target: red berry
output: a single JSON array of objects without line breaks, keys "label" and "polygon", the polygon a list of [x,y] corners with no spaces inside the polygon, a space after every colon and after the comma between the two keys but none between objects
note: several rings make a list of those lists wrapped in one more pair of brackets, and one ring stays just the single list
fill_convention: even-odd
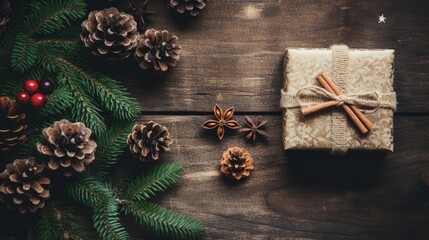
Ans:
[{"label": "red berry", "polygon": [[27,92],[23,91],[19,93],[18,92],[17,99],[20,103],[24,105],[28,103],[30,100],[30,96]]},{"label": "red berry", "polygon": [[37,92],[38,90],[38,82],[34,80],[27,80],[24,84],[24,91],[25,91],[30,94],[33,94]]},{"label": "red berry", "polygon": [[54,90],[54,85],[52,81],[48,80],[41,80],[39,83],[39,92],[44,94],[47,95],[51,94]]},{"label": "red berry", "polygon": [[37,94],[32,95],[31,100],[31,104],[34,108],[38,109],[44,107],[48,100],[47,100],[46,96],[40,93],[35,93]]}]

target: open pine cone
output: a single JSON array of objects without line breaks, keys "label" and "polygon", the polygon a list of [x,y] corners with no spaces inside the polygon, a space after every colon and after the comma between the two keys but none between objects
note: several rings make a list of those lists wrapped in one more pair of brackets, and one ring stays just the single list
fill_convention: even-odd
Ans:
[{"label": "open pine cone", "polygon": [[236,180],[240,180],[244,178],[249,176],[251,171],[254,169],[253,163],[253,159],[250,155],[247,150],[237,147],[232,147],[223,153],[223,156],[220,162],[221,164],[221,171],[224,175],[228,177]]},{"label": "open pine cone", "polygon": [[180,45],[177,45],[178,37],[172,34],[165,30],[161,31],[154,29],[148,29],[145,34],[140,36],[138,42],[135,54],[135,59],[139,62],[141,69],[148,69],[152,67],[156,70],[167,71],[169,66],[174,67],[176,66],[176,62],[180,59],[180,54],[182,49]]},{"label": "open pine cone", "polygon": [[79,122],[75,123],[72,123],[64,119],[63,120],[54,122],[52,126],[44,129],[43,134],[46,141],[37,143],[37,149],[43,156],[42,160],[45,167],[52,170],[56,170],[61,169],[65,176],[71,176],[75,171],[80,173],[85,170],[85,166],[91,163],[95,158],[94,153],[96,149],[97,145],[95,141],[90,139],[92,131],[83,124]]},{"label": "open pine cone", "polygon": [[27,124],[25,123],[26,113],[21,112],[21,108],[19,104],[14,100],[12,100],[7,97],[0,97],[0,155],[4,155],[10,150],[16,146],[25,142],[27,137],[24,135],[24,131],[27,127]]},{"label": "open pine cone", "polygon": [[190,16],[194,17],[198,15],[199,15],[202,10],[206,5],[208,1],[209,0],[169,0],[169,2],[168,6],[176,11],[179,15],[184,16]]},{"label": "open pine cone", "polygon": [[37,164],[33,157],[28,159],[18,159],[7,165],[5,170],[0,175],[2,182],[0,186],[0,200],[6,203],[9,209],[18,208],[19,212],[23,214],[29,211],[34,213],[38,209],[44,207],[46,199],[50,196],[48,188],[50,183],[50,179],[44,176],[43,173],[44,168],[41,164]]},{"label": "open pine cone", "polygon": [[88,19],[81,23],[82,28],[81,39],[87,48],[91,49],[92,54],[103,57],[108,60],[119,60],[127,58],[131,53],[131,51],[137,46],[137,40],[139,35],[137,31],[137,24],[132,15],[118,11],[118,9],[112,7],[106,9],[93,11],[89,13]]},{"label": "open pine cone", "polygon": [[167,128],[152,121],[145,124],[138,124],[134,125],[132,131],[129,135],[127,141],[129,145],[130,150],[134,156],[138,158],[142,161],[153,161],[158,160],[160,152],[166,151],[170,150],[169,146],[174,142],[170,138],[168,129]]},{"label": "open pine cone", "polygon": [[5,26],[9,21],[9,15],[11,11],[10,2],[10,0],[0,0],[0,33],[4,30]]}]

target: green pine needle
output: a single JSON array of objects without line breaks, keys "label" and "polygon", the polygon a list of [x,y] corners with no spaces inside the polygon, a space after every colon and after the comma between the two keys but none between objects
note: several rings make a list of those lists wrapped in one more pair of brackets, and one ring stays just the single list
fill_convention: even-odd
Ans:
[{"label": "green pine needle", "polygon": [[98,206],[93,209],[93,222],[95,230],[99,233],[100,237],[104,240],[122,240],[129,239],[129,235],[121,224],[119,217],[118,208],[116,204],[113,199],[109,199],[109,201],[106,201],[102,204]]},{"label": "green pine needle", "polygon": [[130,97],[130,95],[123,86],[122,86],[115,80],[103,75],[94,72],[90,73],[86,72],[80,67],[65,59],[59,59],[60,63],[64,66],[62,67],[72,70],[77,78],[79,78],[80,82],[93,94],[98,98],[100,104],[107,110],[113,113],[114,116],[119,119],[123,119],[127,120],[132,119],[139,115],[141,111],[141,107],[135,99]]},{"label": "green pine needle", "polygon": [[102,183],[88,177],[82,177],[79,181],[75,183],[66,189],[66,193],[73,199],[78,202],[84,205],[89,207],[94,208],[98,206],[104,202],[113,199],[113,192]]},{"label": "green pine needle", "polygon": [[124,195],[124,199],[129,200],[140,200],[138,201],[146,200],[153,196],[158,192],[164,191],[169,187],[173,185],[179,181],[182,174],[183,168],[181,164],[177,163],[168,163],[170,164],[165,164],[155,167],[147,172],[147,173],[139,177],[130,183]]},{"label": "green pine needle", "polygon": [[75,21],[80,20],[85,16],[86,12],[86,5],[83,0],[60,0],[50,1],[38,0],[33,3],[32,11],[27,17],[24,24],[26,29],[26,33],[30,35],[34,33],[45,34],[49,34],[66,28],[71,25],[71,23]]},{"label": "green pine needle", "polygon": [[63,78],[60,83],[64,84],[69,87],[72,93],[74,101],[72,104],[72,116],[74,121],[78,121],[83,122],[96,134],[94,135],[99,135],[106,130],[106,126],[103,118],[101,115],[101,109],[97,106],[94,103],[89,96],[85,89],[77,79],[76,73],[72,70],[64,66],[60,67],[60,69]]},{"label": "green pine needle", "polygon": [[16,42],[12,50],[11,63],[13,69],[19,72],[22,72],[32,67],[36,60],[38,55],[38,51],[36,42],[31,38],[24,34],[19,34],[16,38]]},{"label": "green pine needle", "polygon": [[132,128],[134,121],[117,121],[105,132],[97,138],[97,149],[95,153],[95,160],[90,166],[87,172],[89,175],[102,178],[108,174],[110,167],[116,164],[126,145],[126,140],[128,135]]},{"label": "green pine needle", "polygon": [[201,223],[191,217],[173,213],[166,209],[156,204],[148,202],[128,202],[120,208],[124,213],[124,214],[132,216],[141,224],[152,229],[156,232],[165,235],[171,236],[177,239],[198,239],[203,232],[203,227]]}]

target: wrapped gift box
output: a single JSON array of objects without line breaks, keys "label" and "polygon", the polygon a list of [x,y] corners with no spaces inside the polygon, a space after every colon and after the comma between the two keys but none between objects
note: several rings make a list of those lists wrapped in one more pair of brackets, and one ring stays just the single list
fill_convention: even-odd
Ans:
[{"label": "wrapped gift box", "polygon": [[[286,49],[284,71],[284,86],[282,90],[282,96],[281,105],[283,109],[283,144],[285,150],[328,150],[337,151],[336,142],[340,141],[348,147],[343,152],[350,150],[370,150],[393,151],[393,119],[396,108],[396,97],[393,86],[394,50],[382,50],[348,49],[344,44],[326,49],[313,49],[291,48]],[[322,71],[333,78],[336,83],[340,77],[343,82],[338,84],[343,92],[349,94],[365,94],[372,93],[378,95],[382,104],[371,110],[364,113],[366,117],[374,123],[374,127],[366,134],[360,133],[341,108],[334,107],[316,112],[308,116],[302,115],[298,92],[302,89],[321,85],[315,79]],[[339,129],[332,121],[335,114],[343,114],[345,123],[343,129]],[[338,135],[335,131],[341,131],[343,135],[338,139]],[[340,48],[340,54],[337,53]]]}]

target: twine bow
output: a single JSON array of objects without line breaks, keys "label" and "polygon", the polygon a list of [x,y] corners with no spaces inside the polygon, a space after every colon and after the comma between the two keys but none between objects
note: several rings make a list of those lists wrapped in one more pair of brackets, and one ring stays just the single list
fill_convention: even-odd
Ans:
[{"label": "twine bow", "polygon": [[[367,92],[356,94],[343,94],[339,95],[333,94],[327,90],[320,87],[313,86],[300,89],[296,95],[299,106],[303,109],[314,106],[320,103],[320,100],[334,101],[338,102],[334,106],[340,107],[345,104],[360,107],[362,112],[374,112],[380,108],[381,104],[380,94],[375,91],[371,92]],[[316,111],[323,110],[321,109],[317,109]]]}]

